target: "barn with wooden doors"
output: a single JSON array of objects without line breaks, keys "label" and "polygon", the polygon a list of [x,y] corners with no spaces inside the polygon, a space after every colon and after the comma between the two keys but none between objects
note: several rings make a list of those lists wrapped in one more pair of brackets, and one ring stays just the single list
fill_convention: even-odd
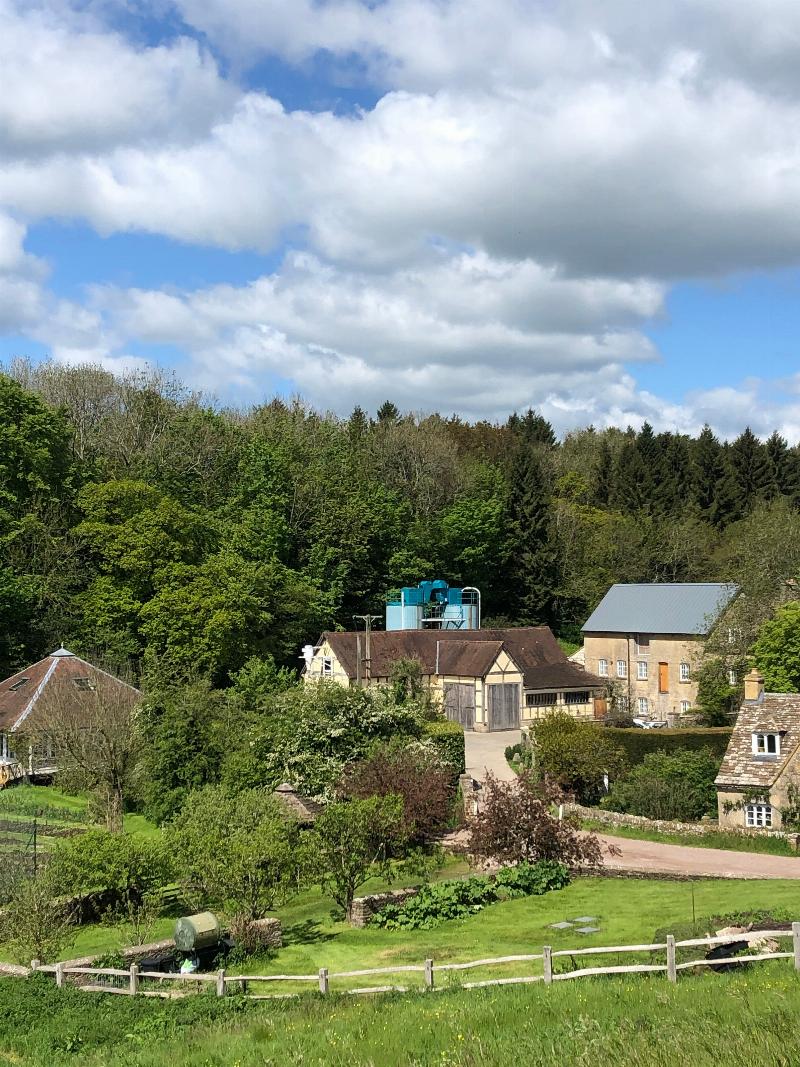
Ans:
[{"label": "barn with wooden doors", "polygon": [[439,694],[446,717],[461,723],[466,730],[485,731],[515,730],[550,712],[560,710],[582,719],[601,718],[605,711],[605,682],[568,659],[547,626],[496,629],[372,631],[368,641],[365,632],[324,632],[316,645],[306,648],[305,682],[329,681],[344,685],[389,683],[394,663],[400,660],[417,660],[428,685]]}]

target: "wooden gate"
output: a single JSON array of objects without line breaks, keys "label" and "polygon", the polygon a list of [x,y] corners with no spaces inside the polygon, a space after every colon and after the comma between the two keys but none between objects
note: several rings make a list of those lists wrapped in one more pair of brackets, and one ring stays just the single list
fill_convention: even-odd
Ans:
[{"label": "wooden gate", "polygon": [[487,685],[488,697],[489,721],[489,731],[518,729],[520,724],[520,688],[518,684],[500,683]]},{"label": "wooden gate", "polygon": [[475,689],[474,684],[460,683],[444,683],[444,706],[446,717],[451,720],[460,723],[467,730],[473,730],[475,719]]}]

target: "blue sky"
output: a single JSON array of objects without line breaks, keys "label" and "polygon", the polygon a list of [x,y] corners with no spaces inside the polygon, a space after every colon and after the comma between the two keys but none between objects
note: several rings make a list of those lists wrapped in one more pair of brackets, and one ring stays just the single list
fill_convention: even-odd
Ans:
[{"label": "blue sky", "polygon": [[707,421],[728,438],[749,424],[764,436],[777,426],[794,442],[800,435],[800,368],[794,351],[800,316],[800,9],[786,0],[653,0],[645,22],[634,0],[530,2],[526,0],[185,0],[157,1],[0,0],[0,361],[16,355],[100,364],[121,373],[151,365],[167,367],[224,402],[259,401],[279,390],[344,413],[358,403],[373,409],[388,396],[404,408],[497,418],[532,404],[558,426],[652,424],[691,432]]}]

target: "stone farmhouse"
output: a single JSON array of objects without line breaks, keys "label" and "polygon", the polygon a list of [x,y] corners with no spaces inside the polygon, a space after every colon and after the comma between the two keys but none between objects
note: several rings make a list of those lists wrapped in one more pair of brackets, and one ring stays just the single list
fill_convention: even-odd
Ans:
[{"label": "stone farmhouse", "polygon": [[695,671],[700,662],[707,637],[738,592],[736,585],[720,583],[653,583],[649,584],[616,584],[611,587],[583,627],[585,667],[614,687],[618,708],[634,716],[673,723],[692,710],[697,698]]},{"label": "stone farmhouse", "polygon": [[789,793],[800,788],[800,693],[765,693],[763,679],[756,669],[745,677],[743,702],[716,780],[719,822],[722,827],[764,829],[780,829],[782,825],[782,811],[792,800]]},{"label": "stone farmhouse", "polygon": [[460,722],[465,729],[481,732],[518,729],[550,712],[560,710],[582,719],[602,718],[606,710],[606,682],[568,659],[547,626],[494,629],[402,629],[371,632],[368,646],[365,632],[324,632],[315,646],[307,646],[305,682],[331,681],[345,686],[389,682],[393,664],[402,659],[418,660],[424,680],[440,698],[447,718]]},{"label": "stone farmhouse", "polygon": [[[49,727],[53,715],[86,714],[87,719],[95,707],[111,701],[116,705],[134,707],[142,695],[134,687],[83,660],[64,648],[60,649],[0,683],[0,787],[17,778],[53,775],[57,769],[57,757]],[[19,739],[25,736],[24,749],[20,751]]]}]

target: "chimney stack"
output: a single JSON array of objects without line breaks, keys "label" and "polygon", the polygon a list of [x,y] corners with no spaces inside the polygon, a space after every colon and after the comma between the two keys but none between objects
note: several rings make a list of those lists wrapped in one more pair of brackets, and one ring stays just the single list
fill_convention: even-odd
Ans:
[{"label": "chimney stack", "polygon": [[758,702],[762,698],[764,691],[764,680],[757,668],[753,668],[744,678],[744,700],[747,702]]}]

